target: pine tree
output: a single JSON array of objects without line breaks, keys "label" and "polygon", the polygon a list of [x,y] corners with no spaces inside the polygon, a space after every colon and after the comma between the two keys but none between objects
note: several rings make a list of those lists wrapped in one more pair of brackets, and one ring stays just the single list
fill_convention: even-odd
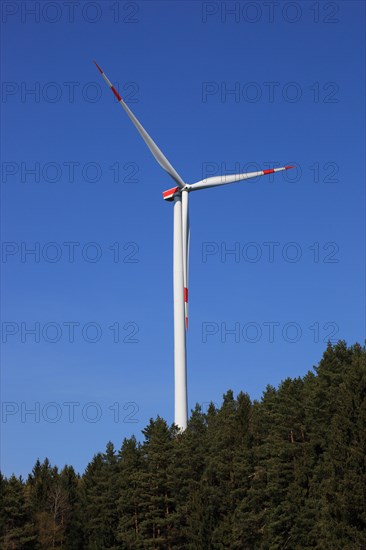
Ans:
[{"label": "pine tree", "polygon": [[87,467],[81,482],[81,500],[84,513],[85,539],[85,547],[89,550],[102,550],[106,549],[113,550],[118,548],[117,537],[118,515],[117,509],[118,497],[118,464],[113,445],[110,441],[107,445],[105,453],[95,455],[92,461]]},{"label": "pine tree", "polygon": [[140,524],[145,547],[150,549],[165,548],[169,550],[173,547],[175,534],[174,527],[176,507],[173,496],[174,474],[172,467],[172,459],[173,439],[176,434],[175,427],[169,428],[163,418],[157,417],[156,421],[151,419],[149,425],[143,431],[145,438],[142,448],[144,458],[146,465],[142,473],[142,486],[144,499],[141,505],[143,519]]},{"label": "pine tree", "polygon": [[4,505],[4,498],[5,490],[7,485],[7,481],[1,472],[0,473],[0,540],[3,540],[3,535],[4,537],[6,523],[7,515],[5,512]]},{"label": "pine tree", "polygon": [[219,548],[221,544],[225,548],[229,548],[231,543],[233,526],[233,515],[239,500],[242,496],[241,492],[242,482],[238,473],[238,462],[244,457],[239,457],[238,450],[247,438],[250,406],[250,400],[244,394],[240,394],[239,400],[234,399],[233,391],[229,390],[223,397],[223,403],[212,423],[211,429],[209,451],[205,475],[209,488],[209,504],[212,514],[213,531],[212,536],[212,548]]},{"label": "pine tree", "polygon": [[366,467],[365,463],[366,449],[366,358],[365,349],[358,345],[346,349],[344,341],[333,346],[329,346],[317,370],[318,375],[314,393],[317,400],[322,397],[326,405],[318,422],[318,427],[323,443],[314,474],[314,479],[311,488],[310,501],[318,500],[317,517],[311,531],[311,536],[317,543],[336,548],[361,548],[366,545]]},{"label": "pine tree", "polygon": [[92,460],[87,466],[81,481],[80,492],[80,496],[83,513],[83,521],[85,537],[85,549],[91,549],[96,550],[105,548],[104,543],[104,516],[103,512],[104,504],[104,489],[105,483],[102,453],[95,454]]},{"label": "pine tree", "polygon": [[193,411],[189,420],[187,430],[182,434],[177,434],[174,440],[173,453],[174,483],[173,487],[176,503],[175,542],[174,548],[190,549],[205,547],[208,538],[211,534],[211,527],[209,523],[209,515],[207,514],[206,497],[202,490],[201,481],[206,465],[208,449],[207,434],[207,420],[206,415],[202,413],[201,409],[198,404]]},{"label": "pine tree", "polygon": [[83,547],[83,535],[82,510],[80,500],[80,476],[76,474],[74,468],[66,465],[61,471],[59,476],[61,488],[67,496],[67,505],[62,512],[62,522],[65,526],[64,541],[64,545],[67,550],[78,550]]},{"label": "pine tree", "polygon": [[65,528],[64,517],[68,508],[67,495],[60,485],[59,479],[59,475],[57,467],[52,468],[47,457],[42,464],[38,459],[28,479],[27,486],[27,495],[37,533],[37,543],[39,548],[44,549],[63,547]]},{"label": "pine tree", "polygon": [[119,498],[117,507],[119,519],[118,528],[118,540],[123,548],[134,550],[136,549],[143,548],[143,540],[140,531],[143,518],[141,511],[144,494],[142,488],[142,478],[146,462],[147,461],[143,461],[141,447],[134,436],[129,439],[124,439],[119,455],[119,472],[118,476]]},{"label": "pine tree", "polygon": [[30,521],[30,512],[26,503],[24,491],[24,485],[21,479],[17,479],[13,474],[8,480],[4,480],[2,484],[3,493],[2,504],[4,518],[3,522],[2,545],[3,550],[18,549],[22,549],[26,550],[34,548],[35,534],[34,530]]},{"label": "pine tree", "polygon": [[308,487],[308,481],[304,472],[304,462],[306,455],[306,441],[305,414],[303,394],[303,381],[299,379],[286,379],[280,386],[276,394],[275,405],[271,415],[272,425],[264,441],[265,457],[263,464],[267,475],[266,501],[267,509],[264,529],[263,544],[278,546],[292,544],[292,537],[291,530],[294,522],[304,504]]}]

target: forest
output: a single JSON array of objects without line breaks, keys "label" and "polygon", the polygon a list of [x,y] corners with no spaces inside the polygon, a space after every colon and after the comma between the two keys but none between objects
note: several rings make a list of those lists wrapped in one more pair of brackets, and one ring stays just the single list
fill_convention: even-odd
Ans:
[{"label": "forest", "polygon": [[81,475],[70,465],[60,469],[47,459],[37,460],[26,480],[13,475],[7,478],[1,475],[0,541],[2,549],[47,550],[58,548],[69,550],[165,549],[198,550],[222,549],[239,550],[302,550],[311,549],[334,550],[366,550],[366,347],[359,344],[349,346],[343,341],[328,345],[318,365],[301,378],[287,378],[277,387],[267,386],[260,400],[251,400],[248,394],[241,392],[235,397],[232,391],[226,391],[219,409],[212,404],[203,412],[198,405],[191,413],[188,429],[182,433],[159,417],[152,419],[142,432],[143,437],[124,439],[119,450],[109,441],[104,452],[96,453]]}]

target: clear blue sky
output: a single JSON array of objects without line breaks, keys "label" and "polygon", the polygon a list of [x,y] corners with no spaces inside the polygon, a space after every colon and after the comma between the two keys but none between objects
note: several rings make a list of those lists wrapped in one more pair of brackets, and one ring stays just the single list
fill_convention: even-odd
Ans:
[{"label": "clear blue sky", "polygon": [[63,2],[39,3],[40,13],[30,14],[35,2],[2,2],[2,242],[2,471],[26,475],[38,457],[58,465],[73,464],[79,472],[110,439],[118,448],[124,436],[139,435],[151,417],[159,415],[173,422],[172,205],[162,200],[161,192],[174,184],[159,167],[91,62],[95,58],[183,178],[191,183],[218,171],[297,163],[297,171],[191,194],[190,327],[188,337],[189,405],[217,402],[228,388],[259,398],[267,383],[276,385],[286,377],[303,376],[321,357],[329,337],[363,342],[365,333],[364,248],[365,52],[364,43],[365,15],[363,2],[236,3],[240,10],[230,15],[233,2],[112,2],[108,1],[65,6]]}]

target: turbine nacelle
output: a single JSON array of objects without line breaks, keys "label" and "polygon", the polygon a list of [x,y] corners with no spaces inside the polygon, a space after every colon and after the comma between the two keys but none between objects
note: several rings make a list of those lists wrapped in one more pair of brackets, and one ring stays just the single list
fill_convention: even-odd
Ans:
[{"label": "turbine nacelle", "polygon": [[174,199],[174,197],[175,195],[180,193],[182,189],[177,186],[167,190],[162,193],[164,200],[172,202]]}]

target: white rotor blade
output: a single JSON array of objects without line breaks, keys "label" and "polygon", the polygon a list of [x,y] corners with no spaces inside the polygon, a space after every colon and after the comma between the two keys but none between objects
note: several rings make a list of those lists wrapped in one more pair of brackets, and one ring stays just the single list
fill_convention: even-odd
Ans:
[{"label": "white rotor blade", "polygon": [[184,183],[182,179],[159,148],[146,131],[121,97],[118,92],[109,80],[98,64],[94,60],[94,62],[105,81],[111,89],[118,101],[124,109],[152,153],[156,160],[165,171],[175,180],[179,187],[184,187]]},{"label": "white rotor blade", "polygon": [[183,267],[184,295],[185,317],[185,322],[186,330],[188,330],[188,280],[189,258],[190,231],[189,218],[189,212],[188,201],[189,193],[186,191],[182,191],[182,233],[183,255]]},{"label": "white rotor blade", "polygon": [[211,177],[200,181],[188,186],[190,191],[191,191],[218,186],[225,185],[252,178],[286,170],[293,168],[293,166],[286,166],[284,167],[271,169],[254,172],[235,174],[223,175]]}]

